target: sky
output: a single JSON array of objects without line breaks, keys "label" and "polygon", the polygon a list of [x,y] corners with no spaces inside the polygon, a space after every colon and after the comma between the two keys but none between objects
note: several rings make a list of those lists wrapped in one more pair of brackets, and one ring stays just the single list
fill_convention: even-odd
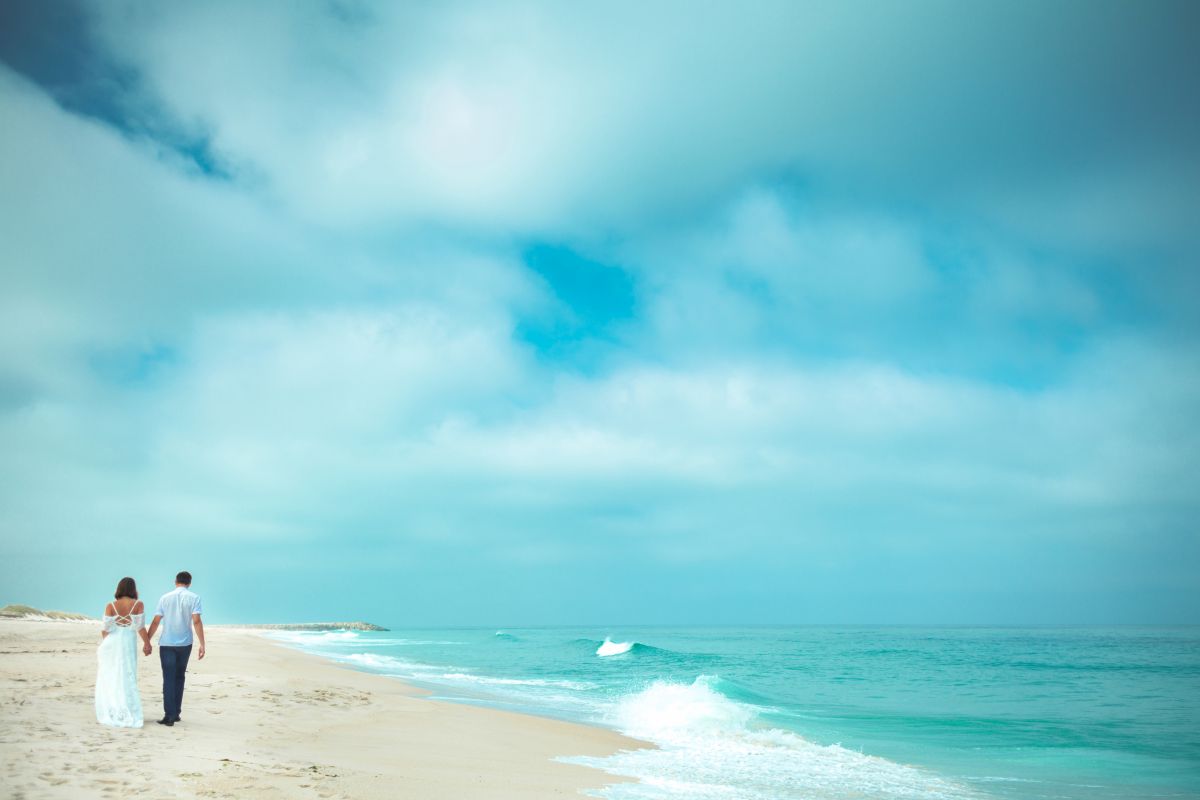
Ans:
[{"label": "sky", "polygon": [[458,625],[1200,623],[1200,81],[1200,9],[1191,1],[622,3],[106,2],[10,0],[0,9],[0,601],[96,613],[124,574],[154,596],[188,568],[213,622],[365,619],[399,627]]}]

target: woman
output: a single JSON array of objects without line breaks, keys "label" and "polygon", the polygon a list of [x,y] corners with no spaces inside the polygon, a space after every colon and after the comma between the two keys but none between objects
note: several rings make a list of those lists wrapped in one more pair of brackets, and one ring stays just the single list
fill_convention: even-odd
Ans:
[{"label": "woman", "polygon": [[136,648],[139,636],[143,643],[142,652],[148,656],[151,651],[150,639],[144,626],[144,608],[138,597],[135,580],[127,576],[118,583],[113,601],[104,610],[102,637],[98,650],[98,668],[95,692],[95,708],[98,722],[111,726],[141,728],[143,724],[143,714],[137,676]]}]

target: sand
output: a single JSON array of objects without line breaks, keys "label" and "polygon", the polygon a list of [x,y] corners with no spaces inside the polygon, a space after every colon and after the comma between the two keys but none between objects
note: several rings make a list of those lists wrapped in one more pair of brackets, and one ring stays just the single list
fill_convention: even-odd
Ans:
[{"label": "sand", "polygon": [[393,798],[519,798],[574,797],[619,779],[588,768],[554,762],[554,756],[607,754],[642,744],[602,729],[477,707],[424,699],[422,692],[397,680],[356,671],[289,649],[252,631],[206,627],[208,654],[202,662],[191,657],[181,723],[169,729],[153,722],[161,716],[161,677],[157,652],[140,660],[139,677],[146,722],[143,729],[114,729],[97,724],[92,710],[99,623],[0,620],[0,796],[7,798]]}]

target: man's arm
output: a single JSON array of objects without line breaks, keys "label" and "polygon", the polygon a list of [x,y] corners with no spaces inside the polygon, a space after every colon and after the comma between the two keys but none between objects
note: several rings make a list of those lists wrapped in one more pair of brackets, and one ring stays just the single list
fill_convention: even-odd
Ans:
[{"label": "man's arm", "polygon": [[147,634],[147,642],[153,638],[162,618],[162,614],[156,614],[153,619]]},{"label": "man's arm", "polygon": [[205,655],[205,639],[203,626],[200,613],[192,613],[192,619],[196,636],[199,643],[198,654],[198,659],[203,659]]}]

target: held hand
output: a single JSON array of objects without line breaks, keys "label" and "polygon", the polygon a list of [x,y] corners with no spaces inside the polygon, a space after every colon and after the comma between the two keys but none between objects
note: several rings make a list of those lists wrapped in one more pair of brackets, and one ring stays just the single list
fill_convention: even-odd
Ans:
[{"label": "held hand", "polygon": [[200,643],[198,650],[198,660],[203,659],[205,655],[205,645]]},{"label": "held hand", "polygon": [[143,646],[143,652],[145,656],[149,656],[151,654],[152,650],[151,644],[147,642]]}]

